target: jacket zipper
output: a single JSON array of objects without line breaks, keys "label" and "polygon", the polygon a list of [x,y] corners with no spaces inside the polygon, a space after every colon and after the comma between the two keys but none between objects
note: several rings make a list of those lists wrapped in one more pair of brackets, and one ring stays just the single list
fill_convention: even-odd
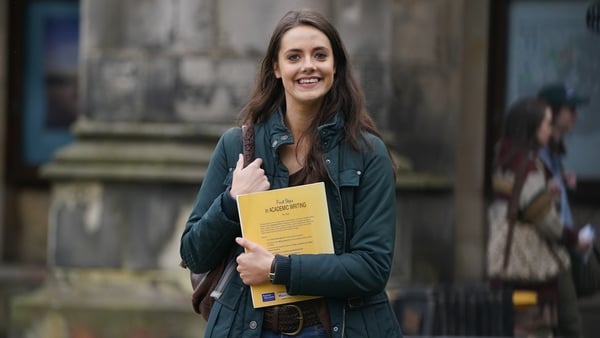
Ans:
[{"label": "jacket zipper", "polygon": [[[332,178],[330,173],[328,169],[327,171],[328,177],[337,191],[338,199],[340,206],[341,219],[343,227],[343,238],[344,252],[347,252],[347,230],[343,212],[343,204],[341,200],[342,196],[339,187],[336,182]],[[345,336],[346,313],[346,307],[345,303],[342,307],[342,320],[341,337],[344,338]]]},{"label": "jacket zipper", "polygon": [[345,333],[346,315],[346,305],[343,305],[342,314],[343,314],[342,318],[342,322],[341,337],[343,338],[345,337]]},{"label": "jacket zipper", "polygon": [[214,289],[210,295],[213,299],[219,299],[223,293],[225,287],[233,275],[233,273],[236,269],[236,264],[237,264],[235,259],[231,259],[226,266],[221,277],[218,282]]}]

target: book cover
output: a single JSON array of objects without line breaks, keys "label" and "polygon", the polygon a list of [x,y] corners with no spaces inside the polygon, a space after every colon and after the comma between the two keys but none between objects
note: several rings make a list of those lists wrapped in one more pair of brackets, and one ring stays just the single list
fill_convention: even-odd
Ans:
[{"label": "book cover", "polygon": [[[281,255],[330,253],[334,253],[324,182],[317,183],[248,194],[238,195],[237,201],[243,237],[261,245],[272,253]],[[268,282],[264,284],[251,286],[252,300],[255,308],[284,304],[316,298],[315,296],[308,296],[288,295],[285,285],[272,284]]]}]

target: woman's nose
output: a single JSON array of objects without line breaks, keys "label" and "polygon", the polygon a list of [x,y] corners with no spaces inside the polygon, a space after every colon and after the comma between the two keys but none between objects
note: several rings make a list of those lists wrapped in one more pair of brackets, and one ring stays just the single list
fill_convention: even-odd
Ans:
[{"label": "woman's nose", "polygon": [[310,72],[315,70],[316,68],[311,58],[305,58],[301,70],[304,72]]}]

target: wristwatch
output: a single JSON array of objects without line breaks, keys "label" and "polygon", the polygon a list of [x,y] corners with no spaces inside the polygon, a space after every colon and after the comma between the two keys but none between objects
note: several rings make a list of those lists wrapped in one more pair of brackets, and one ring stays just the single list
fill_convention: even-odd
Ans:
[{"label": "wristwatch", "polygon": [[268,276],[271,283],[273,283],[275,279],[276,263],[276,258],[274,257],[271,265],[269,274]]}]

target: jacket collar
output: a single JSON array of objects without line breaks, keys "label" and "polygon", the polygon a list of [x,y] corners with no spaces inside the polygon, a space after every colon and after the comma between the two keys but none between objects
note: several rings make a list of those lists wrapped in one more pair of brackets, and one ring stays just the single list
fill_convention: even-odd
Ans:
[{"label": "jacket collar", "polygon": [[[270,115],[266,123],[268,136],[272,147],[276,148],[281,144],[285,144],[293,142],[293,139],[290,131],[284,121],[284,114],[282,108],[279,108]],[[318,132],[320,137],[320,141],[324,152],[331,150],[339,141],[342,138],[343,134],[344,121],[340,113],[336,113],[331,121],[318,127]]]}]

